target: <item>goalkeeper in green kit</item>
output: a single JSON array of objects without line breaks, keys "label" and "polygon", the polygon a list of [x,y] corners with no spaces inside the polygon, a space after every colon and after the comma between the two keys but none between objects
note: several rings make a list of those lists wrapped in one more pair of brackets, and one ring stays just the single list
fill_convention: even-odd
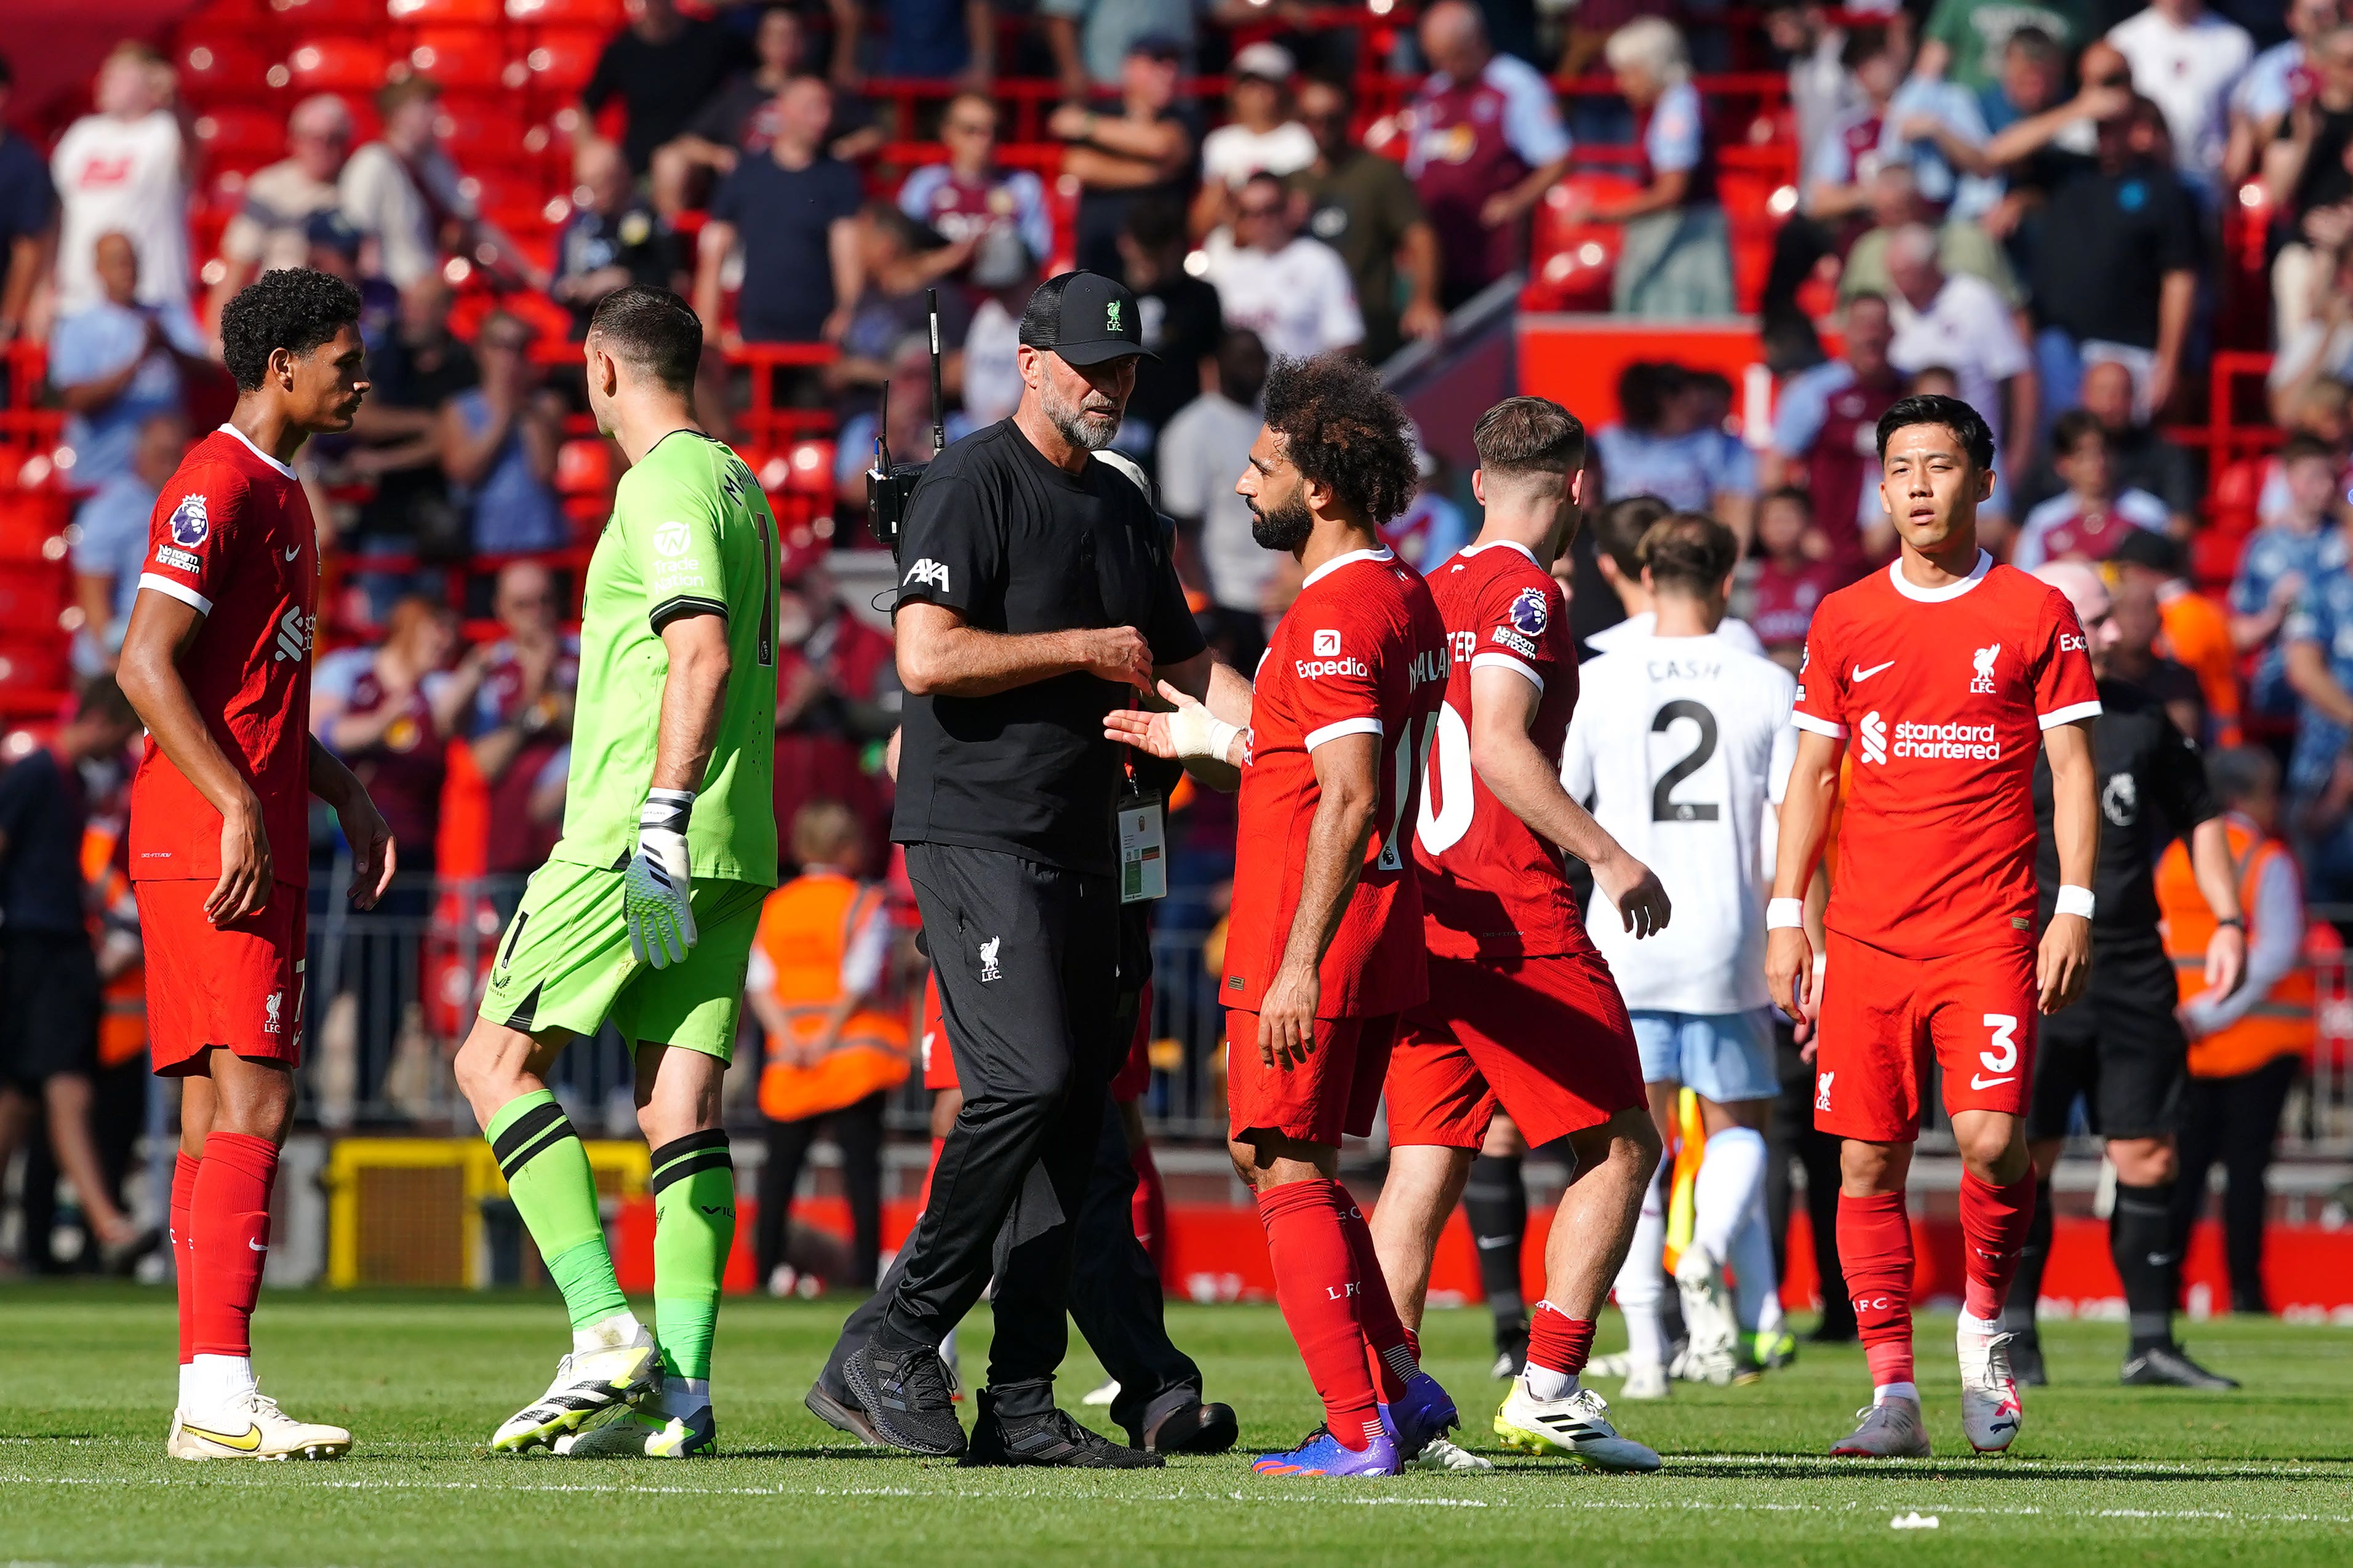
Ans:
[{"label": "goalkeeper in green kit", "polygon": [[[547,1392],[497,1429],[493,1450],[685,1458],[715,1447],[708,1373],[718,1297],[735,1225],[734,1179],[720,1106],[754,928],[778,868],[773,792],[777,531],[763,493],[738,456],[699,428],[691,395],[702,340],[695,314],[672,293],[633,285],[598,304],[584,343],[589,399],[599,426],[630,461],[587,572],[581,637],[580,678],[563,836],[501,937],[479,1018],[455,1061],[456,1074],[570,1314],[574,1342]],[[558,1052],[609,1018],[633,1048],[638,1123],[649,1144],[656,1214],[654,1321],[649,1333],[617,1289],[586,1149],[543,1080]]]}]

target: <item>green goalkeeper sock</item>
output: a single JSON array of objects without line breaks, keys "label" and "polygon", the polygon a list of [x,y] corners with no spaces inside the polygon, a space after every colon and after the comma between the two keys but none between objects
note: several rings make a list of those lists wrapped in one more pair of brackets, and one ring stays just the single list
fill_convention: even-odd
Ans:
[{"label": "green goalkeeper sock", "polygon": [[651,1181],[657,1220],[655,1241],[655,1333],[667,1377],[707,1381],[721,1284],[735,1231],[735,1197],[728,1134],[715,1129],[692,1133],[653,1151]]},{"label": "green goalkeeper sock", "polygon": [[495,1113],[486,1131],[517,1209],[565,1299],[573,1328],[577,1331],[628,1309],[618,1286],[601,1220],[595,1183],[584,1146],[552,1093],[543,1089],[517,1097]]}]

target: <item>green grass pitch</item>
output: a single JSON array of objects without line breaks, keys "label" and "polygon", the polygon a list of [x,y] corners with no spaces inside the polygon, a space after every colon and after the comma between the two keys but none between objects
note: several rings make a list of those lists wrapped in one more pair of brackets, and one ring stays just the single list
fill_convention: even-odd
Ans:
[{"label": "green grass pitch", "polygon": [[[554,1297],[269,1294],[256,1321],[264,1384],[298,1415],[349,1424],[357,1444],[340,1464],[172,1464],[160,1452],[172,1394],[173,1308],[168,1295],[126,1288],[27,1286],[0,1291],[9,1370],[0,1381],[0,1562],[133,1564],[577,1564],[878,1563],[942,1568],[1048,1563],[1463,1563],[1852,1564],[1892,1552],[1907,1564],[2348,1563],[2353,1552],[2353,1331],[2259,1322],[2190,1326],[2195,1352],[2247,1386],[2222,1397],[2118,1388],[2119,1325],[2062,1322],[2045,1332],[2056,1385],[2029,1394],[2025,1433],[2013,1458],[1971,1457],[1958,1431],[1948,1316],[1923,1321],[1920,1367],[1938,1460],[1862,1466],[1818,1458],[1868,1393],[1858,1351],[1806,1347],[1797,1365],[1746,1389],[1679,1388],[1669,1404],[1619,1406],[1623,1427],[1668,1457],[1661,1476],[1615,1479],[1504,1456],[1485,1429],[1501,1388],[1488,1381],[1484,1313],[1433,1313],[1427,1358],[1468,1413],[1466,1438],[1501,1461],[1499,1473],[1359,1482],[1276,1481],[1250,1472],[1249,1451],[1294,1442],[1317,1416],[1306,1378],[1271,1307],[1173,1307],[1171,1330],[1243,1418],[1244,1452],[1121,1477],[971,1470],[848,1446],[799,1404],[844,1305],[731,1301],[722,1315],[716,1373],[723,1458],[685,1463],[491,1459],[480,1447],[497,1422],[542,1390],[565,1336]],[[1097,1380],[1098,1368],[1077,1339],[1061,1385],[1071,1402]],[[967,1368],[980,1364],[985,1313],[963,1335]],[[1892,1530],[1891,1520],[1917,1512],[1937,1527]]]}]

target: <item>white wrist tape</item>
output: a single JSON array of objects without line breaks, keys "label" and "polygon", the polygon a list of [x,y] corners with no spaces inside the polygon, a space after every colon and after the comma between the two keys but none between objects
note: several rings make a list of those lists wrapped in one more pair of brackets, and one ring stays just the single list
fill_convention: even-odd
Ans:
[{"label": "white wrist tape", "polygon": [[1169,736],[1180,761],[1207,757],[1223,761],[1230,742],[1240,732],[1239,727],[1217,719],[1205,706],[1192,705],[1179,708],[1167,716]]},{"label": "white wrist tape", "polygon": [[1796,898],[1777,898],[1768,900],[1766,922],[1767,931],[1784,929],[1801,929],[1803,925],[1803,900]]},{"label": "white wrist tape", "polygon": [[2055,906],[2055,914],[2080,916],[2087,920],[2093,917],[2095,900],[2092,889],[2073,885],[2063,885],[2058,890]]}]

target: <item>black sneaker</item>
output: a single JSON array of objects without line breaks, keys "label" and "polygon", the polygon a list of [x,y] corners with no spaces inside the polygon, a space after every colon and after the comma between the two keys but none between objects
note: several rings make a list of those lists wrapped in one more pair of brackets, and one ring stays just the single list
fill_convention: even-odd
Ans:
[{"label": "black sneaker", "polygon": [[2040,1387],[2047,1385],[2047,1374],[2038,1335],[2032,1329],[2013,1331],[2009,1355],[2013,1382],[2019,1386]]},{"label": "black sneaker", "polygon": [[924,1344],[892,1352],[871,1341],[845,1362],[843,1374],[856,1405],[870,1421],[878,1438],[886,1445],[924,1456],[949,1458],[965,1454],[968,1443],[954,1411],[947,1374],[935,1348]]},{"label": "black sneaker", "polygon": [[1144,1427],[1130,1434],[1132,1446],[1149,1454],[1184,1453],[1208,1455],[1228,1452],[1238,1439],[1238,1421],[1232,1407],[1222,1403],[1204,1403],[1197,1397],[1186,1399],[1156,1416],[1149,1416]]},{"label": "black sneaker", "polygon": [[821,1376],[812,1386],[805,1397],[805,1407],[833,1428],[857,1437],[865,1445],[880,1447],[891,1447],[879,1434],[870,1417],[856,1404],[848,1388],[829,1389]]},{"label": "black sneaker", "polygon": [[959,1462],[967,1467],[1016,1466],[1114,1469],[1160,1468],[1166,1463],[1161,1455],[1116,1444],[1087,1428],[1058,1408],[1033,1416],[1000,1418],[994,1413],[991,1391],[984,1389],[979,1394],[980,1408],[969,1447]]},{"label": "black sneaker", "polygon": [[2168,1386],[2216,1392],[2237,1389],[2240,1383],[2209,1370],[2191,1360],[2178,1344],[2155,1347],[2129,1357],[2121,1368],[2120,1382],[2126,1385]]}]

